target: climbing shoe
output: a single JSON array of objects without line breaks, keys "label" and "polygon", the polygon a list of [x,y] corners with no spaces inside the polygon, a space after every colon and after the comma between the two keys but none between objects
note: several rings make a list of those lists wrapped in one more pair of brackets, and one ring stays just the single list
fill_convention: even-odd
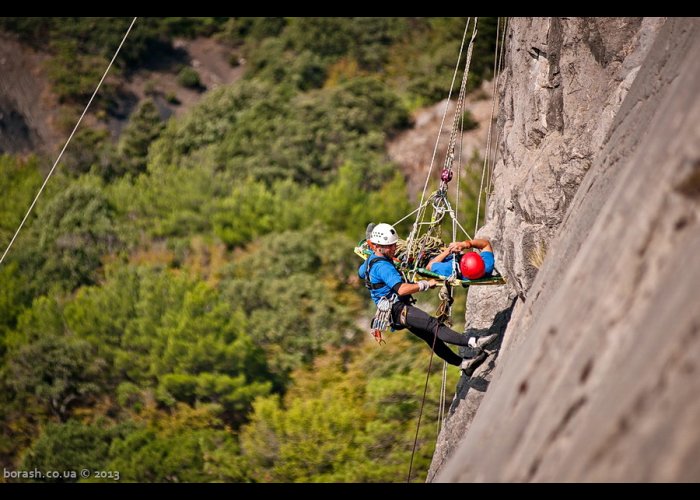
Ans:
[{"label": "climbing shoe", "polygon": [[460,368],[466,377],[471,377],[476,368],[480,366],[487,357],[487,353],[483,352],[473,358],[464,358],[461,364]]}]

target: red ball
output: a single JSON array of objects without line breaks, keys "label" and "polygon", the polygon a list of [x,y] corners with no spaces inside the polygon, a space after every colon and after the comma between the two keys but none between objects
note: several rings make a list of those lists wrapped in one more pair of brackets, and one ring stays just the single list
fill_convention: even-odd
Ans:
[{"label": "red ball", "polygon": [[460,269],[463,277],[471,280],[481,278],[485,273],[485,265],[483,260],[479,254],[475,252],[467,252],[462,257],[460,261]]}]

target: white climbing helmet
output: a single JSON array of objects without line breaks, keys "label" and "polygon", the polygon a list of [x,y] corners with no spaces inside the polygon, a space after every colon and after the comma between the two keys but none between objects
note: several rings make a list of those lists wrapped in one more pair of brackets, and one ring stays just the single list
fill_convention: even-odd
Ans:
[{"label": "white climbing helmet", "polygon": [[393,226],[385,223],[380,223],[375,226],[372,231],[369,241],[375,244],[382,245],[391,245],[398,242],[398,236],[396,231]]}]

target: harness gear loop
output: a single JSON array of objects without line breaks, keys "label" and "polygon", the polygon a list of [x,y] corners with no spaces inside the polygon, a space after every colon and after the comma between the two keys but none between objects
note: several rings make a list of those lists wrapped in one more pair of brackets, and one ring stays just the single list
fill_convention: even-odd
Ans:
[{"label": "harness gear loop", "polygon": [[382,337],[382,331],[386,330],[391,325],[391,316],[393,304],[398,301],[398,297],[394,293],[381,298],[377,304],[377,310],[374,317],[371,322],[370,328],[371,326],[370,332],[379,344],[386,343]]},{"label": "harness gear loop", "polygon": [[[392,321],[391,318],[393,304],[401,300],[395,292],[391,292],[378,300],[376,312],[370,324],[370,333],[379,344],[386,343],[382,336],[382,332],[391,326]],[[365,286],[370,290],[376,290],[386,286],[383,282],[375,283],[371,282],[370,274],[372,267],[376,262],[383,261],[387,261],[394,267],[393,261],[385,256],[375,256],[368,259],[364,277]],[[403,301],[410,304],[415,301],[410,297]]]},{"label": "harness gear loop", "polygon": [[453,290],[449,281],[445,281],[439,292],[439,297],[441,301],[437,308],[435,315],[440,325],[441,324],[445,324],[452,327],[451,314],[451,310],[454,299]]}]

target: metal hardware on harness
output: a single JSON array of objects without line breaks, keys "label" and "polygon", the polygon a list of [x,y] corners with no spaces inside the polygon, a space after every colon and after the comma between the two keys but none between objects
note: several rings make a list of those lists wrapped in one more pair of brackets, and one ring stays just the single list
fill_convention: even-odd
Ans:
[{"label": "metal hardware on harness", "polygon": [[370,332],[378,343],[385,343],[381,333],[389,327],[391,322],[391,317],[392,307],[395,302],[397,302],[398,298],[395,294],[392,294],[388,297],[382,297],[377,304],[377,310],[373,319],[372,319]]}]

